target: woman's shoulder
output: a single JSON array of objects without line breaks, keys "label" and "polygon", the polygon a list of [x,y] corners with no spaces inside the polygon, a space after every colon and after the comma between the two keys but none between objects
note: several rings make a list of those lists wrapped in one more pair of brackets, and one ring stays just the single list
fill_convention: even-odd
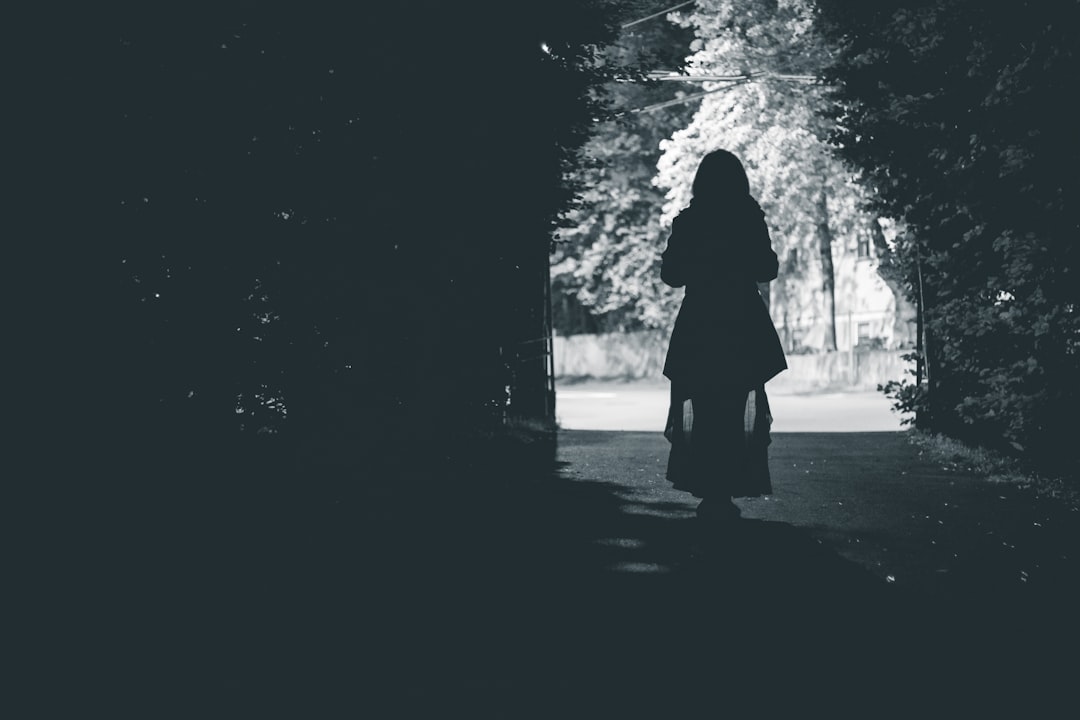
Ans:
[{"label": "woman's shoulder", "polygon": [[764,217],[764,212],[757,200],[752,196],[748,194],[739,199],[734,207],[739,213],[751,218],[756,219]]},{"label": "woman's shoulder", "polygon": [[689,206],[682,210],[672,219],[670,231],[671,238],[680,237],[689,233],[694,223],[694,213],[690,211]]},{"label": "woman's shoulder", "polygon": [[707,220],[708,213],[703,211],[702,207],[697,205],[691,204],[682,209],[675,217],[672,222],[672,228],[688,228],[700,225]]}]

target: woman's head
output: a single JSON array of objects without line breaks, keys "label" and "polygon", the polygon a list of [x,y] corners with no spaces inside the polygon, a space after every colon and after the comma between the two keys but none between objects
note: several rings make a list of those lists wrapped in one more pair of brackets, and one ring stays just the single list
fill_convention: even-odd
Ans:
[{"label": "woman's head", "polygon": [[693,197],[700,200],[715,201],[734,198],[749,195],[749,183],[745,170],[737,157],[726,150],[716,150],[707,154],[699,164],[692,187]]}]

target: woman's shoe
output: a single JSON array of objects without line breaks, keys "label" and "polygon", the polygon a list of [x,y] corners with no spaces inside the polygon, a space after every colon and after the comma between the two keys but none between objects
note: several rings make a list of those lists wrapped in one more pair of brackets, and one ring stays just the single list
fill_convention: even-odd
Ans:
[{"label": "woman's shoe", "polygon": [[699,519],[706,520],[712,522],[727,522],[741,518],[741,512],[737,505],[734,504],[730,498],[724,499],[717,499],[704,499],[699,505],[696,512]]}]

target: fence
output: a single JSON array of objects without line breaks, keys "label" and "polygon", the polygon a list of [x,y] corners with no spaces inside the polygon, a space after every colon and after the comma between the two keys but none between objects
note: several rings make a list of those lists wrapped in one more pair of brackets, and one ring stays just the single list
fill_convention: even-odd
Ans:
[{"label": "fence", "polygon": [[[553,345],[555,377],[562,380],[585,378],[631,380],[658,380],[662,378],[662,370],[667,348],[668,333],[663,331],[639,331],[641,332],[591,335],[555,336]],[[856,351],[793,355],[786,356],[790,368],[769,382],[769,390],[785,392],[805,392],[842,389],[855,390],[874,390],[879,384],[904,378],[910,364],[902,359],[905,350],[884,350]]]}]

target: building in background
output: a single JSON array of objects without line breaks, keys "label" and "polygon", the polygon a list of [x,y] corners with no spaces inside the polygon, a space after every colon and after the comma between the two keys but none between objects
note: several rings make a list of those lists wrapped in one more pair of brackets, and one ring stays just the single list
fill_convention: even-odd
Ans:
[{"label": "building in background", "polygon": [[[905,296],[900,286],[887,280],[879,270],[881,248],[866,231],[839,237],[832,245],[835,291],[835,323],[836,351],[909,348],[914,346],[916,334],[916,308]],[[822,265],[815,253],[806,258],[807,250],[794,246],[781,261],[781,274],[777,282],[770,283],[770,304],[771,314],[786,352],[794,354],[830,351],[827,340],[830,320],[826,311]]]}]

